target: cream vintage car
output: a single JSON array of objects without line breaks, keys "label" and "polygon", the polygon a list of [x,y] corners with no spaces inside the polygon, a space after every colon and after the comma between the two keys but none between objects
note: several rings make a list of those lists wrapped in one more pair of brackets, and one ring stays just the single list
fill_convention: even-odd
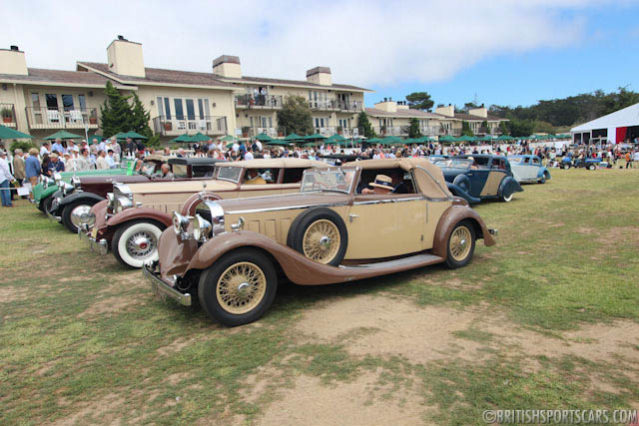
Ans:
[{"label": "cream vintage car", "polygon": [[[144,272],[156,294],[174,299],[183,305],[192,305],[194,296],[212,318],[230,326],[244,324],[260,318],[273,302],[281,275],[300,286],[347,282],[442,263],[452,268],[462,267],[471,261],[476,239],[483,238],[486,246],[494,245],[493,233],[466,201],[449,193],[441,170],[425,159],[399,159],[394,160],[369,160],[347,163],[342,168],[306,170],[299,193],[232,200],[206,201],[198,206],[194,215],[173,214],[173,227],[166,229],[159,240],[159,260],[145,264]],[[373,193],[365,188],[381,179],[392,182],[393,191],[385,194]]]},{"label": "cream vintage car", "polygon": [[110,248],[117,260],[128,267],[141,268],[145,261],[157,259],[157,242],[163,230],[172,224],[171,213],[175,210],[180,211],[185,208],[185,214],[192,214],[197,204],[203,200],[213,200],[264,195],[279,195],[298,191],[304,170],[313,167],[331,167],[325,163],[311,160],[287,159],[265,159],[223,163],[217,164],[211,179],[195,181],[176,181],[128,184],[113,184],[113,193],[108,194],[107,199],[93,206],[88,218],[79,231],[80,238],[87,240],[91,247],[102,254],[106,254]]}]

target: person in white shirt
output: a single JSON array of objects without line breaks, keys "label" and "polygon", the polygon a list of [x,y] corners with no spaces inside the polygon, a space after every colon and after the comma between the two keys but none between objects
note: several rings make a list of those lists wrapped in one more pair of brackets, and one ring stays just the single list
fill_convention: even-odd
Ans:
[{"label": "person in white shirt", "polygon": [[248,147],[246,152],[244,156],[244,160],[253,160],[254,158],[254,157],[251,151],[252,151],[250,147]]},{"label": "person in white shirt", "polygon": [[633,161],[639,163],[639,150],[636,150],[633,155]]},{"label": "person in white shirt", "polygon": [[96,162],[96,168],[100,170],[105,170],[110,168],[110,166],[107,160],[106,159],[106,154],[104,150],[100,150],[97,157]]},{"label": "person in white shirt", "polygon": [[232,150],[235,154],[236,153],[239,151],[240,145],[236,142],[234,142],[232,146]]},{"label": "person in white shirt", "polygon": [[12,207],[12,201],[11,199],[10,184],[12,182],[16,180],[10,171],[9,166],[7,159],[7,153],[3,150],[0,149],[0,194],[1,202],[3,207]]},{"label": "person in white shirt", "polygon": [[117,164],[117,161],[115,160],[114,153],[112,149],[109,149],[108,152],[106,159],[109,165],[109,168],[116,168]]},{"label": "person in white shirt", "polygon": [[79,152],[79,149],[77,145],[76,146],[73,140],[68,140],[67,143],[67,151],[70,152]]},{"label": "person in white shirt", "polygon": [[50,143],[48,142],[44,142],[40,150],[40,157],[42,157],[46,154],[50,154],[51,153],[50,148]]}]

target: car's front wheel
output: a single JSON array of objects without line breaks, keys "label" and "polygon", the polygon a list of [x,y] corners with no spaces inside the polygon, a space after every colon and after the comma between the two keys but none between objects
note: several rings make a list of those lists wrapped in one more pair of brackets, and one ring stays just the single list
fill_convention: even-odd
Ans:
[{"label": "car's front wheel", "polygon": [[452,269],[462,267],[468,264],[471,260],[474,253],[476,238],[474,227],[467,219],[458,223],[453,229],[449,237],[447,245],[447,252],[446,265]]},{"label": "car's front wheel", "polygon": [[276,270],[271,260],[263,253],[254,249],[240,249],[223,256],[201,274],[198,286],[198,298],[201,305],[210,317],[227,326],[236,326],[252,322],[263,316],[273,302],[277,289],[278,284]]},{"label": "car's front wheel", "polygon": [[53,196],[49,196],[46,198],[41,200],[39,204],[39,208],[43,213],[47,214],[50,210],[51,209],[54,198]]},{"label": "car's front wheel", "polygon": [[348,236],[345,224],[337,213],[327,208],[319,208],[310,210],[298,216],[291,226],[287,243],[293,249],[301,253],[306,257],[316,262],[327,265],[338,266],[342,261],[346,252],[348,243]]},{"label": "car's front wheel", "polygon": [[145,221],[135,221],[121,225],[114,234],[112,242],[112,250],[115,257],[119,262],[126,266],[133,268],[140,268],[149,261],[158,260],[158,242],[163,231],[158,224]]},{"label": "car's front wheel", "polygon": [[83,222],[87,220],[91,209],[94,203],[84,200],[79,200],[64,207],[61,216],[61,221],[66,228],[73,233],[77,233],[78,229]]},{"label": "car's front wheel", "polygon": [[588,166],[588,170],[594,171],[595,169],[596,171],[596,166],[595,164],[591,164]]}]

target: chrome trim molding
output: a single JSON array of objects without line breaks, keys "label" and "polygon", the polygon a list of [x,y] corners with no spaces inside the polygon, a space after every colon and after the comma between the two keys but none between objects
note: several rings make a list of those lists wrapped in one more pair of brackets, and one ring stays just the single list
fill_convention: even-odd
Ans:
[{"label": "chrome trim molding", "polygon": [[358,201],[353,203],[353,205],[363,205],[376,204],[397,203],[404,202],[417,201],[421,200],[426,201],[425,197],[420,196],[418,197],[405,198],[391,199],[382,199],[362,201]]},{"label": "chrome trim molding", "polygon": [[300,209],[304,209],[314,207],[328,207],[347,206],[349,203],[335,203],[333,204],[309,204],[292,206],[278,207],[258,209],[237,210],[233,211],[227,211],[226,214],[247,214],[264,212],[275,211],[295,210]]}]

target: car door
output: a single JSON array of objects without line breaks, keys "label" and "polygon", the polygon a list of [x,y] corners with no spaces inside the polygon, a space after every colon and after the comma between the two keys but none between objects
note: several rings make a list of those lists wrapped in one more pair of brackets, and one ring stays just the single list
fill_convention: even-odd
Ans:
[{"label": "car door", "polygon": [[426,215],[422,223],[422,237],[421,250],[427,250],[433,248],[435,232],[440,218],[443,214],[452,204],[452,195],[438,178],[422,167],[416,167],[412,172],[414,177],[414,181],[425,202],[426,211]]},{"label": "car door", "polygon": [[506,171],[505,160],[498,158],[496,158],[491,161],[490,168],[486,170],[487,176],[480,194],[481,197],[490,197],[497,196],[499,187],[503,179],[506,175]]},{"label": "car door", "polygon": [[354,197],[353,203],[348,212],[348,220],[346,224],[348,233],[348,246],[345,259],[367,259],[391,257],[421,251],[423,244],[423,230],[427,214],[426,203],[422,196],[414,194],[363,195],[359,194]]}]

